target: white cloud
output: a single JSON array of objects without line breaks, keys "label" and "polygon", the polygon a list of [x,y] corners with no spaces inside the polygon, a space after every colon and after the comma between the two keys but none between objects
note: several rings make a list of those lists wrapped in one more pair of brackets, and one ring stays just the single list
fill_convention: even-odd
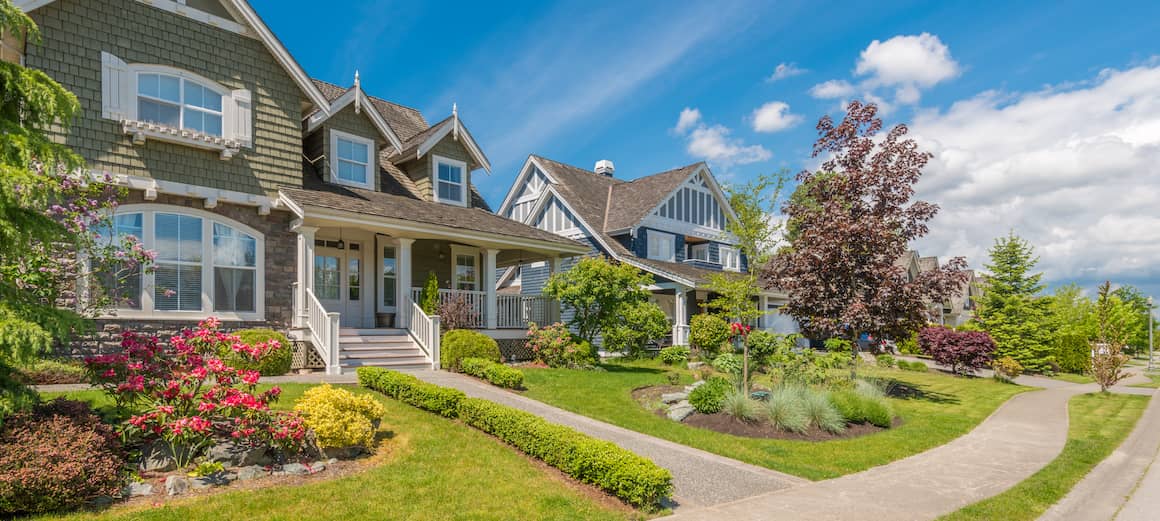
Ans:
[{"label": "white cloud", "polygon": [[1092,80],[1070,90],[1057,85],[1037,92],[1004,94],[989,91],[956,103],[945,111],[919,112],[910,128],[921,148],[935,154],[918,188],[920,197],[941,205],[942,210],[931,224],[932,233],[919,244],[924,254],[967,255],[972,266],[981,267],[994,238],[1013,230],[1034,244],[1048,282],[1078,281],[1086,284],[1105,279],[1154,285],[1160,276],[1160,158],[1160,64],[1154,63],[1125,70],[1105,70]]},{"label": "white cloud", "polygon": [[688,138],[687,151],[693,156],[727,165],[732,164],[748,164],[767,160],[772,157],[772,153],[760,145],[752,145],[746,146],[741,140],[730,137],[731,130],[721,125],[706,126],[702,125],[692,131]]},{"label": "white cloud", "polygon": [[960,73],[960,66],[951,55],[949,48],[935,35],[924,33],[918,35],[899,35],[884,41],[874,40],[861,53],[855,69],[855,75],[868,77],[863,84],[865,88],[890,87],[895,88],[895,101],[904,104],[917,104],[923,89],[955,77]]},{"label": "white cloud", "polygon": [[847,97],[855,92],[855,87],[845,80],[831,80],[815,85],[808,91],[812,97],[820,99],[830,99]]},{"label": "white cloud", "polygon": [[777,132],[792,127],[802,120],[801,116],[789,112],[789,105],[780,101],[774,101],[766,103],[752,112],[752,125],[754,130],[758,132]]},{"label": "white cloud", "polygon": [[773,73],[765,80],[769,82],[774,82],[806,73],[809,71],[797,67],[795,63],[786,63],[784,62],[777,65]]},{"label": "white cloud", "polygon": [[700,122],[702,117],[699,109],[686,107],[681,111],[676,125],[673,130],[676,134],[684,134]]}]

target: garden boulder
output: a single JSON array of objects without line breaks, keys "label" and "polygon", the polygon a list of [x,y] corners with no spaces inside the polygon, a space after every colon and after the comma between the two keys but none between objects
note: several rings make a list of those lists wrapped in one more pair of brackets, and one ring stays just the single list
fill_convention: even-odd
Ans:
[{"label": "garden boulder", "polygon": [[174,496],[184,494],[190,490],[191,486],[190,480],[184,477],[175,475],[171,475],[166,479],[164,484],[167,495]]},{"label": "garden boulder", "polygon": [[220,463],[227,467],[242,467],[254,465],[262,466],[274,463],[266,447],[253,447],[226,440],[213,445],[208,451],[206,455],[209,461]]},{"label": "garden boulder", "polygon": [[677,404],[670,408],[667,414],[668,418],[674,421],[680,422],[682,421],[694,412],[694,408],[686,402],[682,402],[682,404]]},{"label": "garden boulder", "polygon": [[679,402],[688,398],[688,392],[677,392],[675,393],[666,393],[662,394],[661,398],[662,402],[668,404],[675,403]]}]

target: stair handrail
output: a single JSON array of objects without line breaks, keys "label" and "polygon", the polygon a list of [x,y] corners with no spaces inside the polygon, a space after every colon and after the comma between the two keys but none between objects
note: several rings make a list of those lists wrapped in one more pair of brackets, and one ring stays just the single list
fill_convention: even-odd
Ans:
[{"label": "stair handrail", "polygon": [[310,288],[306,288],[304,292],[306,296],[306,326],[310,333],[311,342],[315,346],[326,365],[326,374],[336,374],[340,371],[338,347],[340,330],[339,313],[335,312],[328,312]]},{"label": "stair handrail", "polygon": [[436,315],[429,316],[424,311],[409,295],[406,300],[409,308],[409,319],[406,323],[408,332],[418,345],[420,349],[429,360],[433,370],[438,370],[440,366],[440,317]]}]

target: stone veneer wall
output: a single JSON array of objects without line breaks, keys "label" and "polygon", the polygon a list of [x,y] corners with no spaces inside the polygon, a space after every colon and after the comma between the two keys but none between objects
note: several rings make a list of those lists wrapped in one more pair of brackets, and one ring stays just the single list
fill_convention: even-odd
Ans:
[{"label": "stone veneer wall", "polygon": [[[265,294],[265,321],[223,322],[224,331],[257,327],[268,327],[285,332],[290,325],[293,311],[292,285],[296,280],[296,236],[289,228],[293,216],[290,212],[273,210],[268,216],[258,215],[257,209],[253,207],[221,203],[214,209],[205,209],[201,199],[161,194],[153,201],[145,201],[141,192],[133,191],[123,200],[122,204],[146,203],[172,205],[177,211],[181,208],[195,208],[226,217],[249,226],[262,233],[265,238]],[[81,356],[112,351],[119,347],[119,334],[127,329],[160,336],[163,340],[178,333],[184,328],[196,326],[196,321],[191,320],[102,318],[95,320],[95,329],[92,333],[74,338],[69,344],[58,346],[58,354],[65,356]],[[205,316],[212,316],[213,312],[206,312]]]}]

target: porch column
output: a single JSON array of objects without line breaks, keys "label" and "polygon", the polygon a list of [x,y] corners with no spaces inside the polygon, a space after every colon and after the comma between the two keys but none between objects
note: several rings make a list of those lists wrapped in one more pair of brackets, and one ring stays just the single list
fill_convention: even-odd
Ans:
[{"label": "porch column", "polygon": [[769,297],[765,295],[761,295],[759,298],[760,312],[758,325],[760,329],[768,329],[770,326],[770,318],[768,310],[768,303]]},{"label": "porch column", "polygon": [[[549,312],[548,322],[553,323],[557,322],[561,320],[561,311],[562,313],[561,303],[557,300],[553,299],[549,304],[551,308]],[[562,258],[558,256],[554,256],[549,259],[548,264],[549,271],[548,274],[549,279],[553,275],[562,271]]]},{"label": "porch column", "polygon": [[297,281],[298,293],[297,297],[298,309],[294,309],[294,317],[297,327],[304,327],[306,310],[308,306],[307,301],[307,290],[312,291],[314,286],[314,243],[317,227],[298,226],[295,230],[297,234]]},{"label": "porch column", "polygon": [[411,260],[412,245],[415,240],[408,238],[398,238],[397,256],[396,307],[396,328],[409,328],[410,322],[412,277]]},{"label": "porch column", "polygon": [[673,344],[680,346],[688,345],[688,340],[686,332],[688,323],[687,289],[679,285],[675,290],[674,321],[672,337],[673,337]]},{"label": "porch column", "polygon": [[500,250],[496,249],[485,249],[483,259],[483,278],[485,289],[485,321],[486,329],[492,330],[497,329],[498,323],[498,316],[496,286],[496,262],[497,256]]}]

